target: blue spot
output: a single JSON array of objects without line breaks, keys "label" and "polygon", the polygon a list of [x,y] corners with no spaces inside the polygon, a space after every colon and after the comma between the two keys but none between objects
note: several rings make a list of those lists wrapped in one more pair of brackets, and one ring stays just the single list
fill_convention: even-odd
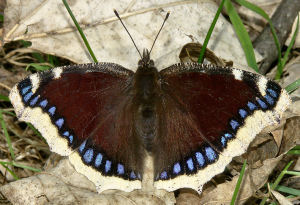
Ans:
[{"label": "blue spot", "polygon": [[247,114],[246,110],[242,109],[239,109],[239,113],[241,117],[241,118],[245,118],[247,115]]},{"label": "blue spot", "polygon": [[119,175],[125,174],[124,173],[124,166],[122,164],[118,164],[117,171]]},{"label": "blue spot", "polygon": [[267,107],[266,103],[262,101],[262,100],[258,98],[257,100],[258,104],[262,107],[260,108],[266,109]]},{"label": "blue spot", "polygon": [[107,160],[106,159],[105,170],[106,173],[110,171],[111,167],[111,161]]},{"label": "blue spot", "polygon": [[84,149],[86,144],[86,140],[80,145],[79,150],[79,151],[81,154]]},{"label": "blue spot", "polygon": [[232,134],[226,133],[224,134],[225,138],[230,139],[233,137]]},{"label": "blue spot", "polygon": [[272,89],[267,89],[267,91],[272,97],[277,98],[278,96],[277,92]]},{"label": "blue spot", "polygon": [[97,153],[99,154],[96,156],[95,162],[95,166],[98,167],[100,166],[103,158],[103,155],[101,153]]},{"label": "blue spot", "polygon": [[210,147],[206,147],[205,149],[206,155],[209,161],[214,161],[217,157],[217,156],[214,150]]},{"label": "blue spot", "polygon": [[173,168],[173,172],[176,174],[180,173],[181,169],[181,167],[179,163],[176,163]]},{"label": "blue spot", "polygon": [[239,124],[236,120],[232,120],[231,119],[230,124],[233,130],[236,130],[238,128]]},{"label": "blue spot", "polygon": [[93,149],[89,148],[85,153],[83,157],[85,162],[88,163],[90,163],[92,161],[93,157]]},{"label": "blue spot", "polygon": [[60,130],[61,128],[62,127],[64,123],[64,119],[63,118],[59,118],[55,123],[58,127]]},{"label": "blue spot", "polygon": [[202,154],[203,153],[197,152],[195,153],[196,157],[198,163],[201,167],[204,166],[205,162],[205,160]]},{"label": "blue spot", "polygon": [[67,131],[66,131],[62,134],[65,136],[69,136],[69,132]]},{"label": "blue spot", "polygon": [[131,171],[130,176],[131,179],[136,179],[136,175],[135,175],[134,171]]},{"label": "blue spot", "polygon": [[270,105],[274,105],[274,100],[271,96],[267,95],[264,96],[264,97],[266,100]]},{"label": "blue spot", "polygon": [[252,111],[256,109],[257,107],[254,103],[250,102],[247,103],[248,108]]},{"label": "blue spot", "polygon": [[138,179],[141,179],[141,176],[139,172],[138,175]]},{"label": "blue spot", "polygon": [[53,107],[52,107],[47,111],[53,116],[54,115],[56,108],[54,105]]},{"label": "blue spot", "polygon": [[186,161],[188,166],[189,170],[192,170],[190,171],[194,170],[194,165],[192,159],[193,158],[190,158]]},{"label": "blue spot", "polygon": [[167,179],[168,175],[167,177],[167,172],[165,171],[163,171],[160,176],[161,179]]},{"label": "blue spot", "polygon": [[22,88],[22,92],[21,90],[23,96],[24,95],[31,89],[31,86],[26,86],[28,87]]},{"label": "blue spot", "polygon": [[40,106],[44,108],[47,106],[48,102],[46,99],[40,102]]},{"label": "blue spot", "polygon": [[30,92],[26,94],[23,99],[24,99],[25,102],[29,102],[27,101],[32,97],[33,93],[31,92]]},{"label": "blue spot", "polygon": [[36,104],[39,98],[39,96],[35,96],[30,102],[30,105],[33,106]]},{"label": "blue spot", "polygon": [[71,135],[70,134],[69,139],[70,144],[72,144],[73,140],[73,135]]},{"label": "blue spot", "polygon": [[226,143],[226,138],[223,136],[222,135],[221,140],[222,146],[225,147]]}]

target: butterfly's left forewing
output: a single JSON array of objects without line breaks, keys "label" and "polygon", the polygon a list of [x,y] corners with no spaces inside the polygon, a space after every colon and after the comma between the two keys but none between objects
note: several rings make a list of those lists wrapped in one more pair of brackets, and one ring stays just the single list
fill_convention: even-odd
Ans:
[{"label": "butterfly's left forewing", "polygon": [[78,171],[86,176],[95,183],[99,192],[109,189],[120,189],[126,191],[141,188],[141,180],[143,161],[143,153],[138,137],[133,129],[133,107],[131,106],[132,96],[131,92],[133,72],[126,69],[118,65],[110,63],[100,63],[98,64],[90,64],[69,66],[56,68],[50,71],[34,74],[23,80],[13,88],[10,97],[17,114],[20,119],[31,123],[38,129],[47,141],[51,150],[61,155],[69,156],[71,162]]},{"label": "butterfly's left forewing", "polygon": [[271,81],[260,75],[232,68],[218,68],[196,64],[182,64],[174,65],[160,72],[162,92],[160,102],[157,107],[161,111],[158,135],[154,142],[154,146],[155,186],[170,191],[186,187],[201,192],[201,187],[214,176],[223,171],[226,165],[236,156],[243,154],[254,137],[266,126],[277,123],[290,102],[288,94],[276,83]]}]

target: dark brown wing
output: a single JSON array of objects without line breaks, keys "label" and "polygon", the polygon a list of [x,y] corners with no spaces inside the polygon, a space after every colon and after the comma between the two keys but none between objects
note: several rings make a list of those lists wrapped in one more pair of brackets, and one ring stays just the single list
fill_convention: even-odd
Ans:
[{"label": "dark brown wing", "polygon": [[[118,65],[110,63],[102,63],[100,64],[94,64],[78,65],[56,68],[54,70],[32,75],[19,83],[14,89],[11,95],[12,102],[14,102],[16,110],[21,119],[31,122],[42,134],[49,144],[52,150],[62,155],[70,155],[70,160],[78,171],[84,174],[98,186],[101,191],[107,189],[116,188],[126,190],[131,190],[135,188],[140,188],[140,183],[143,164],[143,153],[141,144],[139,137],[133,132],[133,112],[131,104],[132,100],[132,79],[134,73]],[[126,187],[124,188],[116,183],[106,182],[108,176],[119,178],[120,183]],[[127,184],[121,180],[130,180],[134,182],[131,188],[129,182]]]},{"label": "dark brown wing", "polygon": [[231,161],[232,157],[242,154],[252,140],[265,126],[278,122],[279,117],[289,102],[289,96],[276,83],[268,80],[263,76],[236,69],[210,67],[205,65],[195,64],[179,64],[170,67],[160,72],[162,93],[160,105],[160,114],[159,133],[154,143],[154,158],[156,182],[156,187],[171,190],[183,187],[189,187],[199,190],[203,184],[216,174],[222,172],[227,164]]}]

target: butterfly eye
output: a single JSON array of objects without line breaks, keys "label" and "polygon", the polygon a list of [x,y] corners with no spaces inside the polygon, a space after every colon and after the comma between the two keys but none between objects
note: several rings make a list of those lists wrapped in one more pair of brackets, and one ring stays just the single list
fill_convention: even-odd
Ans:
[{"label": "butterfly eye", "polygon": [[149,62],[149,67],[154,67],[154,62],[155,61],[151,60]]}]

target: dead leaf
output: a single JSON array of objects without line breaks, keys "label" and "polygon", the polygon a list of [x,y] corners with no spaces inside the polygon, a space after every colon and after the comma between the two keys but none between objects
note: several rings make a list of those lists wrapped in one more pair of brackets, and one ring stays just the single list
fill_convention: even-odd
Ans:
[{"label": "dead leaf", "polygon": [[159,204],[175,204],[175,199],[173,194],[163,190],[156,190],[153,192],[144,192],[141,190],[137,190],[129,193],[115,190],[111,190],[98,194],[96,190],[95,185],[84,176],[75,171],[68,159],[64,159],[54,168],[46,172],[41,173],[37,175],[19,180],[5,185],[0,188],[1,193],[11,202],[14,204],[20,204],[24,205],[31,204],[43,204],[47,203],[56,204],[102,204],[129,204],[127,205],[138,204],[150,205]]},{"label": "dead leaf", "polygon": [[286,198],[278,192],[273,190],[271,190],[271,192],[275,198],[276,198],[279,203],[279,204],[288,205],[293,205],[293,203],[291,202]]},{"label": "dead leaf", "polygon": [[[187,43],[189,44],[184,45],[180,52],[179,57],[182,63],[183,62],[198,62],[198,60],[202,46],[202,44],[200,43]],[[205,59],[209,61],[211,64],[223,67],[230,66],[234,65],[232,61],[228,62],[225,61],[225,60],[218,57],[214,54],[214,52],[207,48],[206,47],[205,54]]]},{"label": "dead leaf", "polygon": [[[191,37],[198,42],[203,42],[206,34],[218,7],[213,1],[199,1],[193,0],[173,1],[169,0],[159,1],[155,0],[142,2],[126,0],[122,1],[106,1],[105,5],[101,4],[96,0],[86,0],[82,1],[72,1],[70,6],[73,12],[84,31],[99,61],[118,63],[130,69],[135,70],[139,56],[125,30],[115,16],[112,9],[117,9],[134,39],[140,49],[146,48],[150,48],[167,11],[172,12],[151,54],[159,69],[160,69],[180,61],[177,57],[182,46],[192,41]],[[8,42],[16,40],[26,40],[32,42],[32,48],[36,49],[42,52],[57,55],[71,60],[77,63],[86,63],[92,61],[83,43],[63,5],[60,0],[51,1],[29,0],[20,1],[18,0],[8,0],[5,12],[5,25],[4,42]],[[236,65],[247,65],[242,49],[233,29],[231,25],[224,17],[220,16],[217,23],[209,44],[209,48],[224,59],[233,61]],[[259,54],[256,54],[257,59],[261,58]]]}]

